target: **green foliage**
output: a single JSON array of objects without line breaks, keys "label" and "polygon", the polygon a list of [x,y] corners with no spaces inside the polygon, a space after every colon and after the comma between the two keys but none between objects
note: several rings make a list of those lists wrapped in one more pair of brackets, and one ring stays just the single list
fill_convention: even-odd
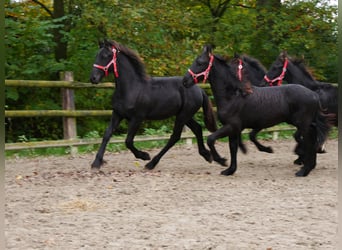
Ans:
[{"label": "green foliage", "polygon": [[[142,1],[130,0],[125,1],[111,0],[96,1],[64,0],[66,16],[56,19],[51,18],[53,11],[51,2],[41,1],[49,11],[33,1],[25,1],[17,2],[5,0],[5,30],[6,60],[5,69],[6,79],[36,79],[43,80],[58,79],[59,71],[73,71],[75,81],[88,82],[90,72],[98,49],[97,44],[100,39],[107,38],[114,39],[138,52],[145,62],[147,71],[151,76],[183,75],[205,43],[214,43],[216,47],[215,51],[220,54],[232,56],[234,52],[245,53],[257,58],[268,68],[282,50],[286,49],[290,55],[304,56],[307,65],[312,68],[316,79],[337,83],[337,7],[328,5],[326,0],[302,1],[268,1],[271,6],[259,6],[261,0],[241,1],[237,0],[225,1],[211,0],[207,1],[197,0],[182,1],[176,0],[158,1],[146,0]],[[7,87],[5,94],[7,109],[61,109],[61,100],[59,90]],[[24,135],[28,138],[59,138],[63,136],[61,128],[61,119],[19,118],[6,121],[6,141],[17,141],[19,136]],[[76,109],[110,109],[112,92],[108,90],[91,91],[87,90],[76,90]],[[79,136],[84,136],[91,131],[98,131],[101,135],[109,122],[109,118],[94,118],[77,119]],[[67,60],[56,61],[54,29],[63,35],[63,42],[67,42]],[[149,132],[149,128],[157,130],[166,124],[168,130],[172,129],[173,119],[164,121],[145,122],[139,133]],[[124,122],[116,133],[125,133],[128,125]],[[113,77],[109,77],[105,81],[113,81]],[[220,12],[214,12],[215,8],[220,8]],[[221,4],[228,1],[226,8]],[[282,7],[274,8],[278,3]]]}]

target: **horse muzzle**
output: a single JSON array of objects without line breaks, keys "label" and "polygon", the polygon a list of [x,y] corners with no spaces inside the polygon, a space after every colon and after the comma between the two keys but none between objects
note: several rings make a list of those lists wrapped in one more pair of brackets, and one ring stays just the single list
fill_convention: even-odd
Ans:
[{"label": "horse muzzle", "polygon": [[183,86],[187,88],[188,88],[194,85],[195,84],[193,78],[190,76],[184,76],[183,81]]}]

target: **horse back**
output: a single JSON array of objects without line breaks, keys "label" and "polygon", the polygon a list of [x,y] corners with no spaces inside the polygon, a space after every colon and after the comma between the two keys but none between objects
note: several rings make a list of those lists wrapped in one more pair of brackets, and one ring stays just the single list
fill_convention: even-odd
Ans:
[{"label": "horse back", "polygon": [[181,112],[188,112],[189,114],[197,111],[201,107],[203,100],[201,89],[197,86],[192,86],[195,88],[185,88],[182,83],[184,77],[178,76],[174,76],[170,77],[155,77],[151,78],[151,91],[147,94],[151,104],[147,117],[149,119],[162,119],[179,114]]},{"label": "horse back", "polygon": [[279,87],[253,87],[253,92],[247,96],[239,98],[243,104],[239,113],[240,119],[242,116],[242,126],[254,128],[259,127],[267,127],[272,126],[281,122],[286,122],[291,123],[294,121],[295,113],[297,118],[307,113],[311,117],[316,112],[319,107],[319,99],[316,93],[300,85],[284,85]]}]

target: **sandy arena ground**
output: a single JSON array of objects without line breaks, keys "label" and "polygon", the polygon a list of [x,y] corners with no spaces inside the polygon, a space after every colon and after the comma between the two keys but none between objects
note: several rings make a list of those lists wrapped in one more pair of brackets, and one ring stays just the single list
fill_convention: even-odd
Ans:
[{"label": "sandy arena ground", "polygon": [[[105,154],[106,165],[98,173],[90,172],[90,165],[94,158],[95,154],[80,155],[75,158],[67,157],[53,157],[6,160],[5,193],[5,225],[6,249],[61,249],[65,250],[84,249],[226,249],[302,250],[315,249],[329,250],[336,249],[337,217],[337,140],[328,140],[327,153],[318,155],[317,166],[307,178],[294,177],[299,167],[292,164],[295,157],[293,153],[294,140],[263,141],[274,148],[275,154],[260,153],[247,141],[248,155],[238,154],[238,169],[234,176],[226,177],[219,174],[223,168],[215,163],[209,164],[197,153],[196,145],[188,146],[176,146],[169,151],[153,171],[146,171],[143,167],[145,162],[138,160],[129,152]],[[218,150],[229,159],[227,143],[217,143]],[[149,151],[152,156],[158,153],[156,149]]]}]

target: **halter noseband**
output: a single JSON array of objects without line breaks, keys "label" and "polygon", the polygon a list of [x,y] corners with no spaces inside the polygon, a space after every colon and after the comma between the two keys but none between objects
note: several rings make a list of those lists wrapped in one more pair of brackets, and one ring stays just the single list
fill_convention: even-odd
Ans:
[{"label": "halter noseband", "polygon": [[273,86],[273,83],[277,81],[278,81],[277,86],[280,86],[287,70],[288,63],[288,59],[286,57],[284,63],[282,71],[282,73],[277,77],[271,80],[272,79],[269,79],[267,75],[264,76],[264,80],[268,83],[269,83],[270,86]]},{"label": "halter noseband", "polygon": [[214,58],[214,55],[212,54],[211,53],[209,63],[207,69],[202,72],[197,74],[195,73],[190,69],[188,69],[188,71],[191,75],[192,76],[195,83],[196,84],[198,83],[198,79],[197,79],[198,77],[203,75],[204,76],[203,83],[208,79],[209,73],[211,69]]},{"label": "halter noseband", "polygon": [[114,70],[114,74],[116,78],[119,76],[117,68],[117,64],[116,62],[117,58],[117,54],[118,50],[113,46],[112,48],[113,56],[112,60],[105,66],[102,66],[97,64],[93,64],[93,67],[103,70],[105,73],[106,78],[108,75],[108,70],[113,63]]}]

